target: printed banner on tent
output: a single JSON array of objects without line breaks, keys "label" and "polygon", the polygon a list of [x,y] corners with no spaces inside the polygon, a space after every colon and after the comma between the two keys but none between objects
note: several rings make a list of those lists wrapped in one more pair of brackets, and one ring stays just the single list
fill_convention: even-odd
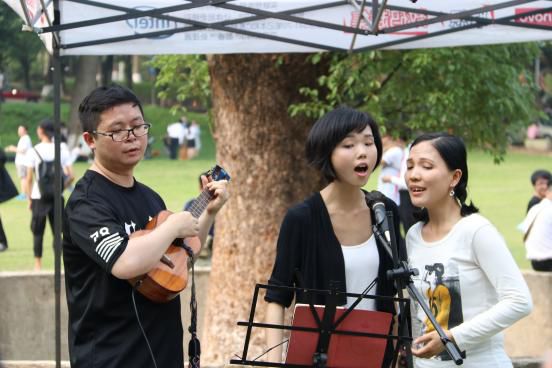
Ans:
[{"label": "printed banner on tent", "polygon": [[[369,30],[371,21],[376,17],[370,4],[365,6],[361,17],[359,0],[355,6],[346,1],[324,0],[212,0],[220,6],[203,6],[207,1],[160,0],[150,1],[121,0],[114,2],[107,0],[97,0],[104,6],[95,6],[60,0],[61,25],[97,19],[100,24],[69,28],[60,32],[62,54],[190,54],[235,53],[310,52],[325,50],[349,50],[354,36],[353,29]],[[404,0],[390,0],[380,18],[379,29],[387,32],[376,35],[358,34],[353,48],[360,51],[372,48],[423,48],[519,42],[552,39],[552,32],[543,28],[552,26],[552,12],[535,14],[536,10],[549,8],[550,3],[546,1],[524,1],[470,0],[420,0],[415,3]],[[449,17],[445,20],[436,21],[435,15],[459,13],[466,12],[463,17]],[[144,14],[113,21],[109,17],[122,16],[129,12],[144,12]],[[30,12],[36,11],[36,6],[40,1],[26,0]],[[152,15],[153,11],[167,7],[174,8],[162,14]],[[13,7],[21,1],[5,0]],[[44,27],[42,16],[35,27]]]}]

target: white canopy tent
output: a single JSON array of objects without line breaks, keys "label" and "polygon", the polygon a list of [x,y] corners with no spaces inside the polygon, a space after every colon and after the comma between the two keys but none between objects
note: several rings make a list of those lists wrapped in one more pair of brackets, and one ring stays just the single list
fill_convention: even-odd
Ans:
[{"label": "white canopy tent", "polygon": [[465,0],[461,2],[450,0],[423,0],[411,2],[406,0],[374,1],[352,0],[162,0],[153,2],[122,0],[114,5],[104,0],[59,0],[59,25],[52,26],[54,18],[54,2],[50,0],[4,0],[24,19],[29,29],[41,34],[48,50],[53,51],[50,35],[54,32],[59,36],[60,55],[163,54],[181,54],[352,51],[357,52],[373,49],[406,49],[521,42],[549,39],[552,28],[552,8],[549,1],[516,0],[512,1],[494,0]]},{"label": "white canopy tent", "polygon": [[[49,52],[54,55],[54,119],[56,123],[56,172],[61,183],[59,136],[60,106],[60,55],[165,54],[286,53],[330,51],[361,52],[376,49],[410,49],[552,40],[552,9],[550,1],[515,0],[511,1],[497,0],[376,0],[372,1],[360,0],[162,0],[152,1],[120,0],[116,2],[105,0],[4,0],[24,21],[23,30],[35,32],[40,36]],[[55,199],[55,233],[56,351],[56,366],[60,367],[61,356],[60,337],[61,194]]]}]

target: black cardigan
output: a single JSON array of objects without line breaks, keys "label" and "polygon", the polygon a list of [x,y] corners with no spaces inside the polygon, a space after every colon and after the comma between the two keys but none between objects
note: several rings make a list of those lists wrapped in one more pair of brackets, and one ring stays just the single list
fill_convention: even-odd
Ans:
[{"label": "black cardigan", "polygon": [[[344,259],[340,244],[334,233],[329,214],[320,193],[316,192],[303,202],[289,209],[282,223],[277,244],[277,254],[271,277],[268,281],[268,285],[291,286],[313,289],[329,289],[330,281],[337,281],[338,290],[345,292],[346,288]],[[376,295],[387,296],[393,296],[397,293],[393,281],[387,280],[386,271],[392,268],[392,260],[385,251],[380,241],[376,239],[379,258],[378,280],[376,290]],[[290,306],[294,296],[292,290],[275,289],[269,288],[264,299],[268,302],[275,302],[286,307]],[[386,210],[392,211],[394,222],[394,231],[399,249],[400,258],[406,260],[406,250],[399,231],[399,217],[397,207],[393,201],[387,199],[385,204]],[[390,300],[376,300],[376,308],[380,311],[395,313],[394,303]],[[309,303],[302,292],[298,292],[296,296],[296,303]],[[324,295],[316,295],[313,304],[325,304]],[[346,304],[346,296],[341,294],[338,302],[341,306]],[[374,218],[373,210],[371,217]]]}]

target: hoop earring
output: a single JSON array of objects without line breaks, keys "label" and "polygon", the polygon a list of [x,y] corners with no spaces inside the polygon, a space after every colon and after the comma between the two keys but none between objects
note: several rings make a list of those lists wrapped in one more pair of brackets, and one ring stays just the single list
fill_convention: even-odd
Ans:
[{"label": "hoop earring", "polygon": [[454,189],[451,189],[450,193],[449,191],[449,196],[452,197],[454,197],[455,193]]}]

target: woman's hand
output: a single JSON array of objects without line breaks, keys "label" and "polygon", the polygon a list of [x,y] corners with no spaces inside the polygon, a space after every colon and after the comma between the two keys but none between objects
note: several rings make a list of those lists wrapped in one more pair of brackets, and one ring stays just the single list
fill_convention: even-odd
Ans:
[{"label": "woman's hand", "polygon": [[[422,358],[430,358],[441,353],[445,348],[436,330],[419,337],[413,341],[412,350],[412,354],[417,357]],[[450,340],[454,341],[452,334],[449,330],[444,330],[445,333]],[[414,348],[420,345],[422,346],[419,348]]]},{"label": "woman's hand", "polygon": [[[267,361],[274,363],[282,363],[282,351],[283,329],[266,328],[266,336],[267,346],[270,350],[267,354]],[[284,321],[284,306],[269,301],[266,312],[266,322],[270,324],[282,325]]]}]

